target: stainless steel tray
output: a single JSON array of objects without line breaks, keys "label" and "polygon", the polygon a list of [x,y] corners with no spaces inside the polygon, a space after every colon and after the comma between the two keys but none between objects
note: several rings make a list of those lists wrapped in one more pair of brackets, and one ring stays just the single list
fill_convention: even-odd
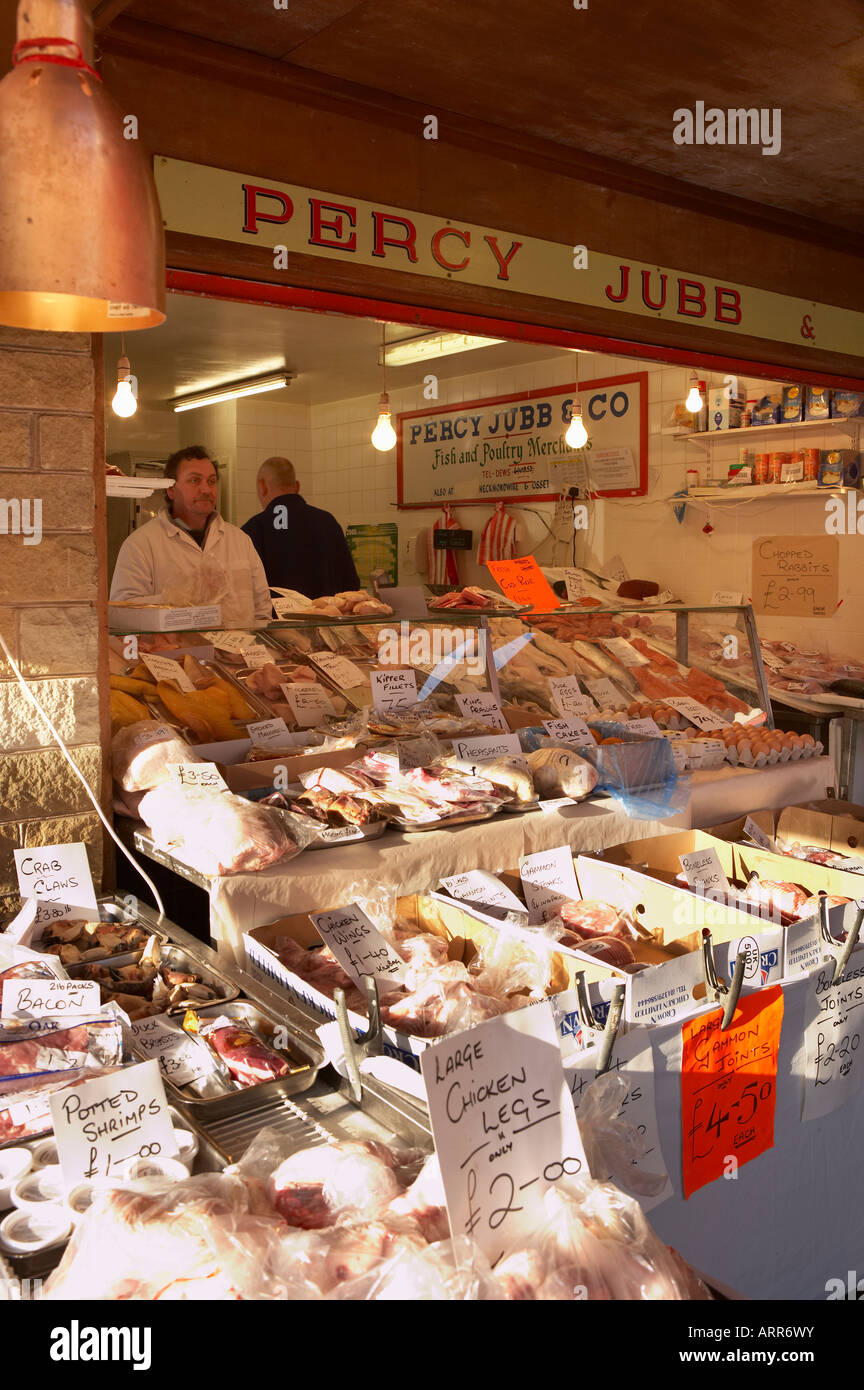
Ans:
[{"label": "stainless steel tray", "polygon": [[440,819],[434,822],[418,823],[409,822],[395,817],[389,818],[389,823],[405,833],[418,833],[446,829],[466,824],[479,823],[490,819],[497,814],[501,808],[497,807],[486,812],[470,815],[456,815]]},{"label": "stainless steel tray", "polygon": [[[326,830],[330,832],[328,839],[318,839],[305,846],[308,851],[326,850],[352,844],[359,844],[380,838],[387,829],[388,823],[385,819],[360,827],[345,826],[335,827],[325,827],[321,822],[321,831]],[[336,832],[349,832],[355,829],[360,829],[360,836],[347,834],[340,839]]]},{"label": "stainless steel tray", "polygon": [[[308,1089],[314,1082],[324,1061],[323,1049],[291,1025],[257,1004],[245,999],[236,999],[232,1002],[206,1005],[194,1011],[203,1018],[215,1018],[223,1016],[238,1023],[245,1023],[267,1045],[298,1069],[290,1074],[250,1087],[228,1089],[228,1081],[223,1094],[205,1098],[194,1095],[187,1086],[177,1088],[168,1078],[164,1079],[167,1093],[181,1102],[200,1124],[207,1125],[210,1121],[265,1105],[276,1097],[293,1095]],[[287,1040],[287,1047],[277,1047],[273,1041],[278,1028]]]},{"label": "stainless steel tray", "polygon": [[[226,1002],[237,998],[240,990],[220,971],[199,959],[192,951],[169,943],[160,945],[160,965],[176,970],[197,975],[202,983],[215,991],[218,999]],[[109,958],[105,961],[84,962],[66,967],[70,978],[86,978],[86,967],[90,964],[103,964],[108,968],[137,963],[143,951],[136,951],[125,956]],[[167,1014],[183,1013],[189,1007],[196,1007],[195,1000],[168,1006],[163,1012]]]},{"label": "stainless steel tray", "polygon": [[[97,910],[98,920],[107,923],[114,923],[122,927],[138,926],[148,935],[155,935],[163,942],[168,942],[167,934],[151,924],[151,920],[144,920],[140,914],[133,913],[119,903],[110,894],[97,897]],[[125,950],[92,957],[85,964],[101,964],[112,961],[117,962],[121,955],[127,964],[140,953],[139,947],[133,951]],[[17,914],[15,913],[0,919],[0,935]],[[40,947],[38,942],[31,948],[38,951]],[[91,913],[93,909],[88,908],[86,912]],[[64,969],[71,968],[64,965]]]}]

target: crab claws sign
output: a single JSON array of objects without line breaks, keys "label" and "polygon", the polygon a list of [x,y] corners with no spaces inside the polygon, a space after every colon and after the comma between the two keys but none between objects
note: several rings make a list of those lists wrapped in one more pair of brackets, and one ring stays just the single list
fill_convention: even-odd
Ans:
[{"label": "crab claws sign", "polygon": [[[564,487],[558,476],[558,465],[572,461],[585,468],[584,489],[596,497],[643,496],[647,489],[647,373],[634,374],[436,408],[398,415],[397,481],[399,506],[422,506],[447,501],[493,502],[499,499],[546,498],[558,496]],[[590,441],[584,449],[573,449],[563,439],[576,403],[580,402]]]}]

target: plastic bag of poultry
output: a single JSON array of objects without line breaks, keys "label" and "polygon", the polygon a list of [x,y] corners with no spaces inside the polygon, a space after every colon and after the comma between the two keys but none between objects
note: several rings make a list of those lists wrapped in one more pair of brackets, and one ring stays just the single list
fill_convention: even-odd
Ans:
[{"label": "plastic bag of poultry", "polygon": [[545,1220],[536,1230],[530,1246],[513,1251],[498,1262],[493,1271],[507,1300],[682,1300],[691,1296],[678,1264],[650,1227],[638,1203],[618,1190],[613,1184],[588,1181],[550,1188],[544,1196]]},{"label": "plastic bag of poultry", "polygon": [[550,743],[527,755],[527,762],[538,794],[542,797],[568,796],[578,800],[590,794],[598,784],[599,776],[594,766],[572,748],[559,746]]},{"label": "plastic bag of poultry", "polygon": [[175,730],[163,722],[151,720],[142,720],[117,730],[112,739],[112,769],[114,778],[125,792],[141,792],[150,790],[170,780],[169,765],[187,762],[199,762],[200,758],[187,743],[180,739]]},{"label": "plastic bag of poultry", "polygon": [[220,603],[230,593],[230,583],[228,575],[222,566],[210,556],[202,555],[194,575],[187,575],[182,579],[165,586],[160,595],[156,596],[157,601],[171,607],[206,606]]},{"label": "plastic bag of poultry", "polygon": [[400,1032],[419,1037],[434,1038],[461,1031],[518,1007],[518,1002],[484,992],[481,982],[476,980],[460,961],[447,961],[423,976],[412,991],[400,998],[389,1002],[381,1010],[382,1021]]},{"label": "plastic bag of poultry", "polygon": [[262,870],[296,855],[314,838],[314,831],[303,825],[301,818],[275,809],[261,807],[228,792],[167,783],[148,792],[141,800],[140,813],[160,848],[173,851],[186,863],[205,875],[224,875]]},{"label": "plastic bag of poultry", "polygon": [[420,1301],[454,1301],[501,1300],[503,1294],[482,1251],[465,1237],[424,1245],[405,1236],[394,1240],[394,1249],[366,1272],[336,1286],[324,1296],[329,1300]]},{"label": "plastic bag of poultry", "polygon": [[151,1178],[123,1185],[99,1195],[80,1220],[61,1261],[48,1280],[42,1295],[47,1300],[274,1300],[288,1297],[280,1262],[283,1223],[241,1178],[226,1174],[206,1174],[181,1181]]},{"label": "plastic bag of poultry", "polygon": [[493,933],[483,937],[479,942],[478,952],[468,968],[479,992],[504,998],[514,1007],[541,1000],[549,994],[567,987],[567,974],[554,957],[554,941],[542,934],[530,937],[524,932],[511,932],[503,925]]}]

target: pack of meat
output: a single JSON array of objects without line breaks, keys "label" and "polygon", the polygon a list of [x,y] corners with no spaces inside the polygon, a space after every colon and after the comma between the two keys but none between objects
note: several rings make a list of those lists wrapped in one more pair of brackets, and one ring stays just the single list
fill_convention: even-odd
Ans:
[{"label": "pack of meat", "polygon": [[661,1244],[637,1204],[611,1184],[587,1178],[547,1189],[540,1226],[493,1267],[465,1235],[450,1236],[438,1159],[376,1142],[335,1142],[292,1151],[291,1142],[274,1130],[263,1129],[237,1166],[173,1183],[154,1178],[100,1193],[78,1224],[62,1260],[46,1284],[43,1298],[170,1300],[537,1300],[541,1301],[707,1299],[710,1292],[676,1252]]},{"label": "pack of meat", "polygon": [[315,1080],[323,1056],[309,1044],[289,1035],[288,1028],[261,1006],[247,999],[237,999],[201,1007],[190,1007],[175,1025],[197,1046],[202,1075],[177,1086],[168,1073],[163,1076],[167,1089],[206,1122],[231,1115],[307,1089]]},{"label": "pack of meat", "polygon": [[312,834],[301,818],[272,808],[258,806],[227,791],[167,782],[144,794],[139,805],[140,817],[150,829],[156,845],[204,875],[211,876],[260,871],[294,857],[309,843]]},{"label": "pack of meat", "polygon": [[449,610],[457,612],[476,613],[510,611],[517,612],[525,610],[529,605],[521,605],[499,592],[484,589],[478,586],[466,586],[461,589],[451,591],[443,595],[427,599],[427,607],[433,611]]},{"label": "pack of meat", "polygon": [[[818,917],[820,898],[824,897],[827,905],[831,907],[852,902],[851,898],[840,895],[815,894],[793,882],[759,878],[755,873],[746,883],[733,883],[729,893],[713,888],[711,894],[714,900],[725,901],[731,906],[741,907],[755,915],[769,918],[783,926]],[[686,876],[682,873],[676,876],[679,883],[686,884]]]}]

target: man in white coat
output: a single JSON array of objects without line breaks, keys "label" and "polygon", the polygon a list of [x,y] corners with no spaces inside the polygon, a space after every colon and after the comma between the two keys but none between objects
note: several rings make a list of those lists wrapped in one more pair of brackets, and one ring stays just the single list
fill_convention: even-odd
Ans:
[{"label": "man in white coat", "polygon": [[[216,468],[202,446],[189,446],[176,452],[166,463],[165,474],[175,481],[166,491],[167,509],[129,536],[120,549],[111,585],[110,600],[142,599],[169,593],[168,603],[176,604],[179,591],[195,596],[193,602],[220,601],[224,627],[246,627],[272,618],[271,598],[263,565],[250,539],[241,529],[227,522],[217,513],[218,483]],[[225,590],[220,600],[209,596],[215,591]]]}]

